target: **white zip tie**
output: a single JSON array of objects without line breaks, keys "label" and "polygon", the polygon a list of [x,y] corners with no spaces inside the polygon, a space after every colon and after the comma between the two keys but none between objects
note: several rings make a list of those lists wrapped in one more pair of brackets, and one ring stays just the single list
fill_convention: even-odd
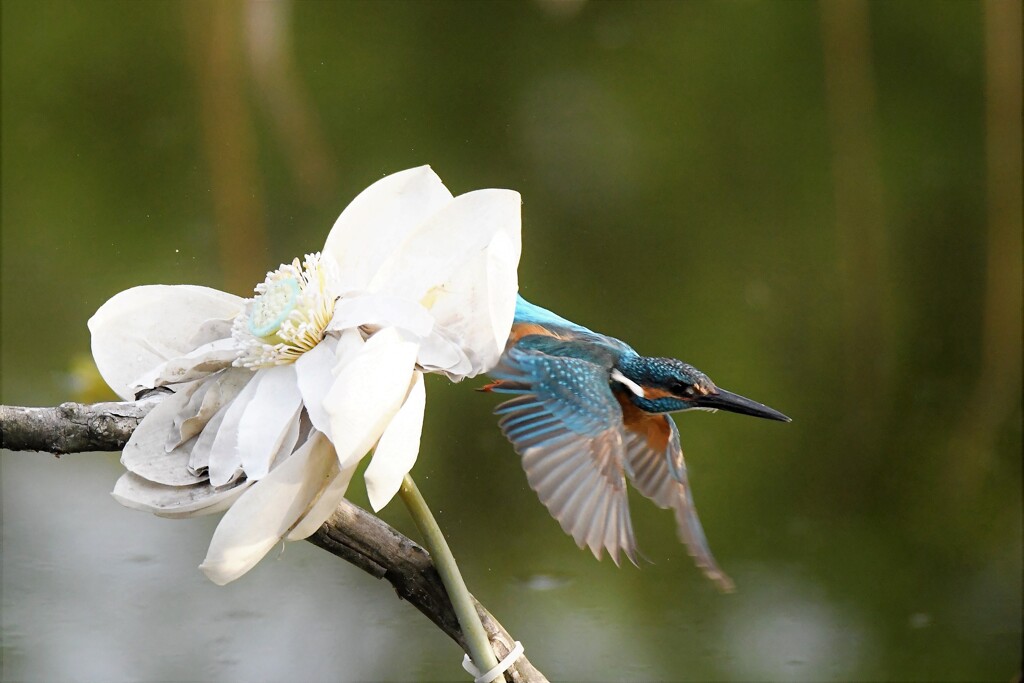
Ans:
[{"label": "white zip tie", "polygon": [[481,674],[474,664],[469,656],[465,655],[462,664],[465,671],[474,676],[474,683],[490,683],[496,679],[512,666],[524,652],[524,647],[520,641],[515,641],[515,645],[505,658],[500,661],[495,667],[485,673]]}]

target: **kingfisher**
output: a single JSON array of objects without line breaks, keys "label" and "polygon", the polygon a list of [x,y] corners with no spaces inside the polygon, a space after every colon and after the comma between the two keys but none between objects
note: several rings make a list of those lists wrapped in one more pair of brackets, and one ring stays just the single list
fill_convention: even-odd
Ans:
[{"label": "kingfisher", "polygon": [[720,410],[789,423],[791,418],[765,405],[717,387],[708,376],[691,365],[672,358],[644,357],[621,340],[594,332],[518,297],[511,333],[499,363],[488,373],[493,381],[481,390],[515,395],[495,408],[501,429],[520,456],[529,483],[547,509],[580,548],[588,547],[599,560],[606,549],[617,566],[621,552],[636,566],[638,552],[628,508],[626,480],[659,507],[674,510],[678,536],[705,575],[726,593],[735,589],[732,581],[719,567],[710,550],[693,501],[677,428],[669,414],[689,410]]}]

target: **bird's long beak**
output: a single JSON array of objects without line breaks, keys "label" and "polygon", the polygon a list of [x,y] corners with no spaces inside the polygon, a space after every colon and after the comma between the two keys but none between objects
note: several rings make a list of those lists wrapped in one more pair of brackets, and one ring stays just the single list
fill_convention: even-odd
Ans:
[{"label": "bird's long beak", "polygon": [[722,410],[761,418],[787,422],[791,422],[791,418],[769,407],[734,393],[718,388],[715,393],[697,397],[694,402],[697,407]]}]

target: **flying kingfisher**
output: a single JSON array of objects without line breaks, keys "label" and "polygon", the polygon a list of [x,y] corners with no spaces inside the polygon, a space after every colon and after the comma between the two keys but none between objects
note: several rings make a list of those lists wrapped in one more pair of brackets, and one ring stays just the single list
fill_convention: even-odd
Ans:
[{"label": "flying kingfisher", "polygon": [[724,591],[734,590],[733,582],[719,568],[709,548],[693,502],[677,428],[668,413],[695,409],[722,410],[789,423],[790,418],[764,405],[717,387],[703,372],[676,359],[641,356],[625,342],[591,331],[519,297],[507,347],[497,366],[488,373],[494,381],[482,390],[517,395],[495,408],[501,429],[521,458],[529,483],[552,515],[581,548],[587,546],[599,560],[604,549],[618,565],[620,551],[637,565],[637,549],[628,508],[625,478],[629,478],[635,488],[661,508],[673,508],[679,537],[704,573]]}]

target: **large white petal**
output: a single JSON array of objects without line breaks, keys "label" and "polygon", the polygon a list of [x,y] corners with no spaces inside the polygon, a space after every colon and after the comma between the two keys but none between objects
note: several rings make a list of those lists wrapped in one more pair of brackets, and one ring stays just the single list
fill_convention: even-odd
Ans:
[{"label": "large white petal", "polygon": [[329,330],[341,330],[360,327],[365,325],[379,328],[388,327],[397,327],[408,331],[419,337],[425,337],[430,333],[434,325],[434,319],[424,307],[415,301],[408,299],[385,294],[366,293],[344,297],[338,301],[335,307]]},{"label": "large white petal", "polygon": [[296,524],[290,532],[286,535],[285,540],[293,541],[307,538],[318,530],[334,511],[343,499],[353,475],[358,467],[359,462],[355,461],[348,467],[337,472],[308,511]]},{"label": "large white petal", "polygon": [[498,232],[487,249],[489,313],[491,328],[495,345],[495,355],[489,358],[482,357],[479,372],[489,371],[497,363],[506,346],[514,320],[518,293],[518,267],[521,255],[521,245],[518,232],[513,238],[506,233]]},{"label": "large white petal", "polygon": [[302,400],[297,383],[296,370],[292,364],[260,369],[260,380],[252,399],[247,405],[239,423],[238,446],[242,467],[248,479],[260,479],[269,472],[272,458],[278,450],[291,425],[297,422]]},{"label": "large white petal", "polygon": [[358,352],[362,349],[365,344],[362,333],[357,329],[349,329],[341,332],[335,352],[335,364],[331,371],[333,377],[336,377],[350,361],[358,356]]},{"label": "large white petal", "polygon": [[388,425],[380,439],[364,475],[369,501],[375,513],[383,508],[397,493],[406,474],[412,469],[418,454],[422,429],[426,397],[422,373],[415,371],[408,396],[401,408]]},{"label": "large white petal", "polygon": [[193,485],[207,478],[193,474],[188,468],[192,448],[195,444],[195,440],[189,440],[169,452],[164,448],[170,434],[174,430],[173,419],[189,401],[198,386],[194,384],[184,387],[179,391],[168,396],[150,411],[135,430],[123,450],[121,460],[126,469],[152,482],[172,486]]},{"label": "large white petal", "polygon": [[372,336],[352,359],[339,372],[324,404],[331,421],[331,431],[340,462],[343,468],[362,457],[376,442],[392,417],[402,404],[408,391],[419,344],[405,340],[395,328],[386,328]]},{"label": "large white petal", "polygon": [[315,432],[305,444],[251,488],[231,506],[216,529],[206,558],[200,567],[212,582],[223,585],[241,576],[255,565],[269,550],[286,536],[312,507],[339,470],[337,459],[329,441],[322,433]]},{"label": "large white petal", "polygon": [[234,321],[233,316],[228,318],[214,318],[203,322],[190,340],[192,346],[197,347],[220,339],[224,339],[232,336],[233,325]]},{"label": "large white petal", "polygon": [[196,347],[191,341],[205,321],[215,318],[228,319],[243,311],[244,299],[209,288],[186,285],[150,285],[130,289],[119,293],[102,305],[88,322],[92,337],[92,352],[98,368],[104,379],[118,395],[127,400],[134,398],[130,384],[136,377],[165,361],[186,354]]},{"label": "large white petal", "polygon": [[295,363],[299,387],[307,414],[314,427],[325,434],[333,441],[330,423],[330,418],[323,403],[334,382],[336,376],[349,361],[355,357],[364,344],[361,333],[356,329],[349,329],[341,332],[339,337],[336,332],[329,334],[322,343],[300,357]]},{"label": "large white petal", "polygon": [[253,482],[246,480],[228,488],[216,489],[205,482],[187,486],[168,486],[152,482],[131,472],[126,472],[118,480],[112,493],[112,497],[124,506],[164,517],[178,519],[206,515],[220,512],[228,508]]},{"label": "large white petal", "polygon": [[[513,322],[518,286],[517,269],[520,252],[519,246],[513,243],[506,232],[496,232],[485,250],[473,255],[453,272],[445,286],[437,290],[432,302],[431,311],[438,322],[433,337],[453,341],[468,357],[471,365],[446,367],[430,363],[431,358],[421,359],[421,366],[428,370],[440,370],[455,382],[491,369],[496,364],[504,349]],[[424,348],[434,348],[431,344],[424,343]]]},{"label": "large white petal", "polygon": [[322,403],[334,380],[332,370],[335,364],[335,352],[339,340],[329,336],[314,348],[300,356],[295,363],[297,382],[303,402],[313,426],[330,437],[330,421]]},{"label": "large white petal", "polygon": [[517,263],[521,241],[521,199],[518,193],[510,190],[488,189],[466,193],[455,198],[409,235],[393,252],[371,282],[369,289],[406,297],[419,302],[430,310],[436,296],[445,292],[452,279],[467,263],[483,254],[497,233],[505,233],[513,247]]},{"label": "large white petal", "polygon": [[340,215],[327,238],[323,252],[332,256],[339,266],[342,291],[364,289],[389,253],[407,234],[452,199],[452,195],[428,165],[388,175],[374,183],[357,196]]}]

